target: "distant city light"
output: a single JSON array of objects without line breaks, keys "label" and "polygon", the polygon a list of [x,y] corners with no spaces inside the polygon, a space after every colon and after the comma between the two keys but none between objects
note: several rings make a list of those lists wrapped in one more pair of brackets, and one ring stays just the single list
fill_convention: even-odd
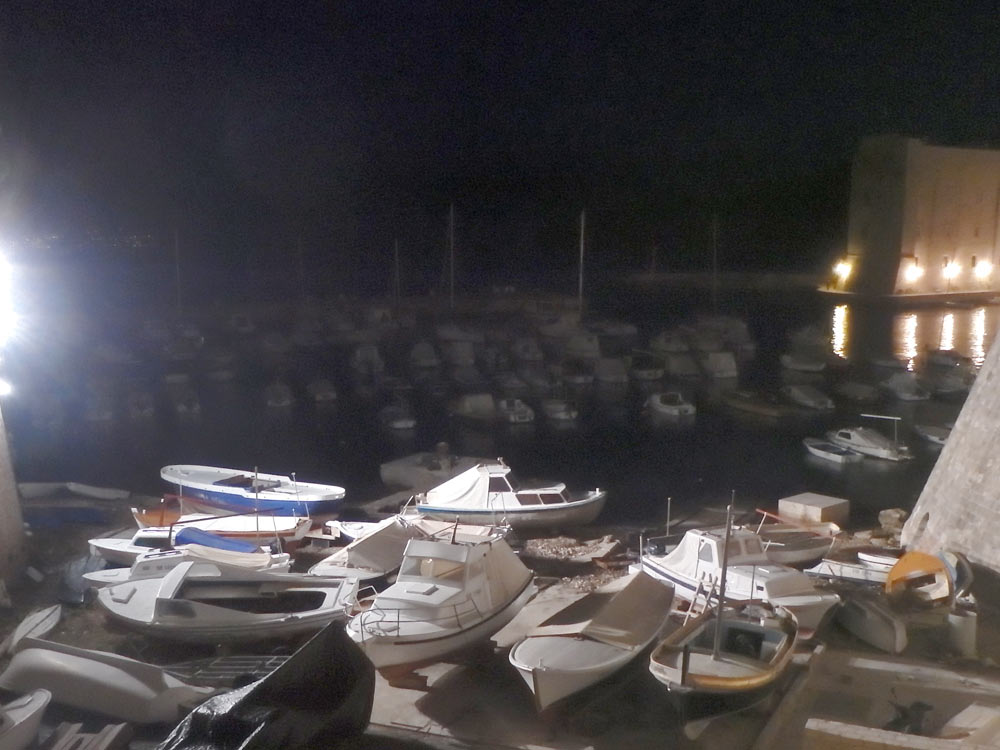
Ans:
[{"label": "distant city light", "polygon": [[907,283],[912,283],[918,281],[924,274],[924,269],[914,260],[912,264],[908,265],[904,271],[904,277]]},{"label": "distant city light", "polygon": [[852,269],[852,265],[849,261],[841,260],[834,267],[834,272],[841,282],[845,282],[850,276]]},{"label": "distant city light", "polygon": [[949,261],[944,265],[942,273],[944,278],[948,280],[954,279],[959,275],[961,268],[960,264],[955,261]]},{"label": "distant city light", "polygon": [[993,266],[991,262],[987,260],[981,260],[976,263],[974,270],[975,276],[980,279],[985,279],[989,277],[993,270]]}]

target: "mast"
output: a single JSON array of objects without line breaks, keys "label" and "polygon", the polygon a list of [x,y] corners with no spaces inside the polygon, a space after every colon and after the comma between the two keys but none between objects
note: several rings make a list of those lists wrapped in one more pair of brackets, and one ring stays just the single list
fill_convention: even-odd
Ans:
[{"label": "mast", "polygon": [[733,491],[731,501],[727,507],[726,522],[720,581],[713,648],[713,660],[718,660],[720,651],[722,627],[722,616],[725,600],[727,568],[733,506],[735,491]]},{"label": "mast", "polygon": [[585,210],[581,210],[580,219],[579,244],[578,292],[578,310],[582,318],[583,310],[583,294],[584,272],[585,229]]}]

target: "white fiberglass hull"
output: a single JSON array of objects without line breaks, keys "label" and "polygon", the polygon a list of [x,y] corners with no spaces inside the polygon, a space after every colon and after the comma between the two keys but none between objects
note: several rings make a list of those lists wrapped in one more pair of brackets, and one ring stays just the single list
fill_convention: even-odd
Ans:
[{"label": "white fiberglass hull", "polygon": [[438,507],[426,504],[419,504],[415,507],[422,515],[447,521],[453,521],[457,519],[460,523],[489,525],[504,522],[513,528],[547,528],[561,526],[585,525],[592,522],[600,515],[606,501],[606,493],[602,493],[581,501],[548,505],[526,506],[511,508],[479,509],[451,507],[442,506]]},{"label": "white fiberglass hull", "polygon": [[[538,590],[530,579],[517,596],[504,607],[472,626],[443,635],[428,637],[423,633],[413,636],[401,635],[373,635],[364,630],[362,623],[365,612],[355,616],[349,622],[346,629],[349,636],[357,643],[377,669],[434,662],[444,656],[469,647],[488,638],[499,631],[511,621]],[[405,620],[400,629],[405,631]]]}]

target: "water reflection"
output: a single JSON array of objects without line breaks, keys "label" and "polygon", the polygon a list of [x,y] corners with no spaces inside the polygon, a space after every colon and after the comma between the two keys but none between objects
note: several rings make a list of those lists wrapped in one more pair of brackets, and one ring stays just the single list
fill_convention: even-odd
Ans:
[{"label": "water reflection", "polygon": [[894,312],[889,310],[859,306],[839,305],[830,310],[831,351],[839,357],[849,357],[861,361],[882,355],[890,350],[894,356],[906,361],[909,370],[913,370],[916,358],[924,351],[938,349],[955,349],[958,353],[971,357],[977,367],[981,366],[1000,325],[1000,306],[983,306],[969,309],[935,308]]},{"label": "water reflection", "polygon": [[849,322],[847,305],[839,305],[834,308],[833,312],[831,341],[834,354],[841,358],[846,359],[847,355],[848,328]]}]

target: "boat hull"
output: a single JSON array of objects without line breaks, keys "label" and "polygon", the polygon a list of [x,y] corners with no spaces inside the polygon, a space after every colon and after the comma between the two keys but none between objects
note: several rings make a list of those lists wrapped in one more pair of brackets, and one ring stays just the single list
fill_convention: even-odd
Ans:
[{"label": "boat hull", "polygon": [[416,509],[423,515],[447,521],[457,520],[461,523],[492,525],[502,521],[513,528],[547,528],[561,526],[585,525],[594,521],[600,514],[606,502],[606,493],[601,494],[587,500],[560,504],[490,509],[465,509],[418,504]]}]

